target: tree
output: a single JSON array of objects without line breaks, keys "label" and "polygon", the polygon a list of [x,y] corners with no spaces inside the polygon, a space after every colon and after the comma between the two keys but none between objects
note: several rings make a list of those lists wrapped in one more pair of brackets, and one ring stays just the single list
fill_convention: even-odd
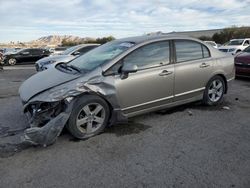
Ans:
[{"label": "tree", "polygon": [[61,45],[64,46],[73,46],[77,45],[82,44],[94,43],[103,44],[110,41],[114,40],[116,39],[112,36],[108,36],[108,37],[99,38],[95,39],[91,39],[83,41],[84,40],[80,41],[68,41],[67,39],[63,39]]},{"label": "tree", "polygon": [[211,37],[207,36],[203,36],[199,37],[200,40],[205,41],[211,41],[213,39]]},{"label": "tree", "polygon": [[222,29],[224,30],[219,33],[215,33],[212,38],[216,43],[218,43],[222,44],[232,39],[237,38],[250,38],[250,27],[237,27],[233,26],[233,27]]}]

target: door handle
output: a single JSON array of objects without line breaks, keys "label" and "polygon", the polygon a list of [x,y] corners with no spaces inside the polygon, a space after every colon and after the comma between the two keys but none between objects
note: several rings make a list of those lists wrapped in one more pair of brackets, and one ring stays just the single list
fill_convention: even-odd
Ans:
[{"label": "door handle", "polygon": [[171,71],[163,70],[159,75],[160,76],[164,76],[174,73]]},{"label": "door handle", "polygon": [[202,63],[200,66],[200,68],[203,68],[211,66],[210,65],[206,63]]}]

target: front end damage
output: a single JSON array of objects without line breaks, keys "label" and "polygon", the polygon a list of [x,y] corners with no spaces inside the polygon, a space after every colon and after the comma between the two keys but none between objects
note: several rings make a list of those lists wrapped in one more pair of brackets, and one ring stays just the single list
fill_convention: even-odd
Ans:
[{"label": "front end damage", "polygon": [[[113,80],[108,78],[104,78],[101,76],[97,76],[86,81],[79,79],[74,80],[41,92],[24,102],[24,113],[29,117],[30,128],[25,130],[24,139],[25,142],[28,142],[34,145],[41,145],[45,146],[50,145],[55,142],[56,138],[59,136],[67,122],[71,114],[71,112],[75,102],[77,102],[78,98],[82,97],[86,94],[92,94],[97,95],[103,98],[108,103],[112,110],[109,124],[111,125],[117,122],[126,122],[127,120],[126,116],[121,112],[119,103],[118,102],[114,85]],[[23,95],[22,89],[18,92],[20,92],[21,100]]]},{"label": "front end damage", "polygon": [[40,145],[45,146],[50,145],[55,142],[57,138],[60,134],[66,123],[70,115],[72,108],[73,102],[69,103],[68,101],[64,100],[60,101],[54,102],[37,102],[25,105],[24,111],[25,113],[28,117],[30,125],[30,128],[26,129],[24,133],[24,141],[30,143],[34,145]]}]

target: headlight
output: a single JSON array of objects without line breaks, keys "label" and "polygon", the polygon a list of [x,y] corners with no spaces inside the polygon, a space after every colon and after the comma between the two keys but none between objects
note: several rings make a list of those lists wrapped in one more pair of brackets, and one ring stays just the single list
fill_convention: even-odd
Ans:
[{"label": "headlight", "polygon": [[231,48],[227,51],[230,52],[232,52],[236,50],[235,48]]}]

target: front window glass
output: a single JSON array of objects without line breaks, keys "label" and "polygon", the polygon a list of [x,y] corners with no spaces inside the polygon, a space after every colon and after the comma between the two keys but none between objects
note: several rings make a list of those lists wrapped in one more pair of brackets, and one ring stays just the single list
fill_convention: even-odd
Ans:
[{"label": "front window glass", "polygon": [[125,58],[124,59],[124,64],[130,64],[137,65],[138,68],[148,68],[153,66],[157,66],[170,63],[169,62],[169,42],[167,41],[161,41],[163,42],[158,42],[146,45],[142,47],[141,47],[130,54]]},{"label": "front window glass", "polygon": [[110,61],[119,55],[126,51],[134,45],[136,43],[130,42],[112,41],[98,47],[75,59],[69,63],[69,65],[73,65],[79,68],[80,69],[87,71],[93,70],[94,69],[101,65],[102,65]]},{"label": "front window glass", "polygon": [[241,44],[245,41],[242,39],[238,39],[240,40],[232,40],[226,45],[243,45]]}]

